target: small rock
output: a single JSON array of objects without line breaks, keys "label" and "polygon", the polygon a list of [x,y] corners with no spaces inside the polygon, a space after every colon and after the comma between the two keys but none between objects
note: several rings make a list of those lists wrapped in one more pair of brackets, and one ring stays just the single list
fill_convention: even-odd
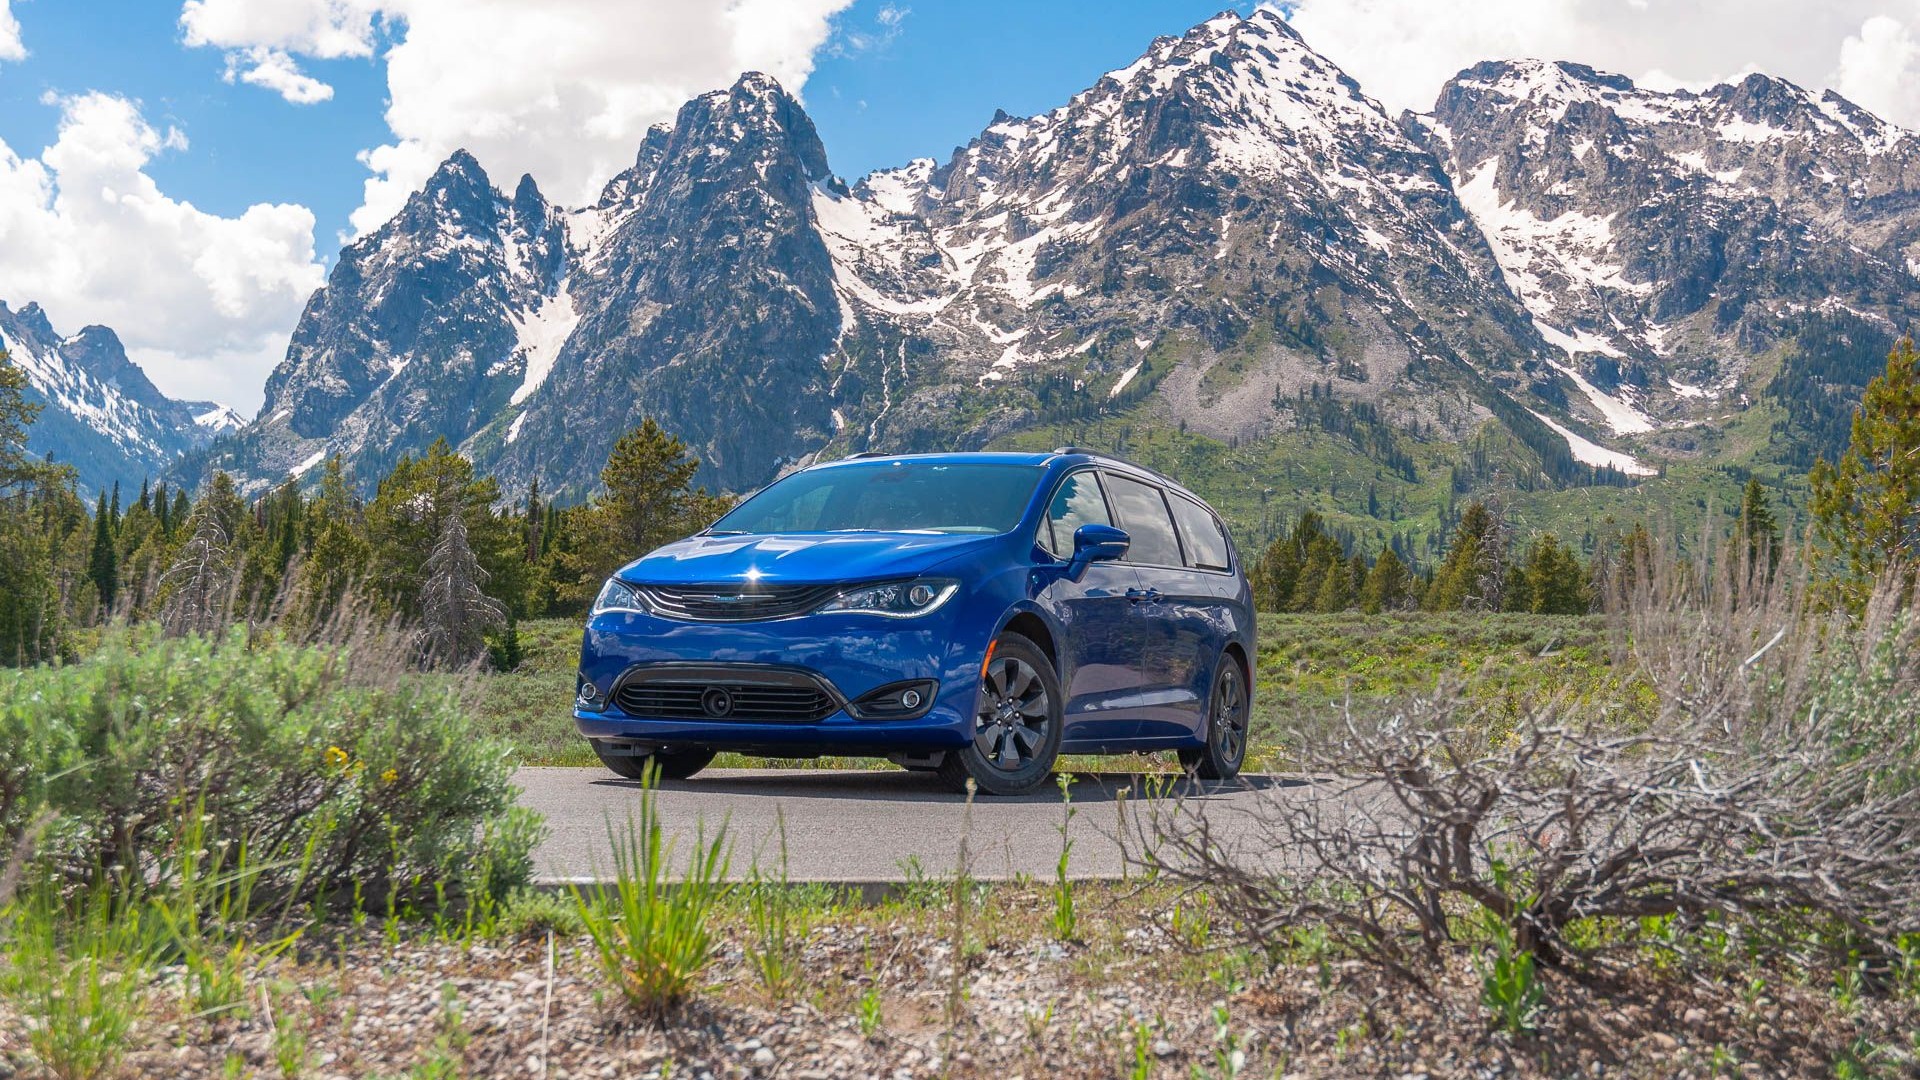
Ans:
[{"label": "small rock", "polygon": [[1679,1046],[1678,1040],[1666,1033],[1654,1033],[1649,1036],[1649,1040],[1657,1050],[1663,1053],[1671,1053],[1677,1050]]},{"label": "small rock", "polygon": [[1708,1015],[1705,1009],[1695,1007],[1687,1010],[1682,1017],[1683,1023],[1691,1027],[1696,1027],[1706,1024],[1708,1020]]},{"label": "small rock", "polygon": [[753,1065],[765,1067],[776,1063],[776,1055],[771,1049],[761,1046],[754,1049],[752,1056]]},{"label": "small rock", "polygon": [[1163,1038],[1155,1041],[1152,1045],[1151,1050],[1156,1057],[1165,1058],[1174,1055],[1177,1051],[1177,1047],[1169,1040]]}]

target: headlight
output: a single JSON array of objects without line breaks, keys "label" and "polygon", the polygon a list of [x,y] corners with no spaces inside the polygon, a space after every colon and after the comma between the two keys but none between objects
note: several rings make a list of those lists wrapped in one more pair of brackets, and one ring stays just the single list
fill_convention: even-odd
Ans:
[{"label": "headlight", "polygon": [[593,604],[591,614],[596,615],[611,611],[645,612],[646,610],[634,589],[617,579],[608,579]]},{"label": "headlight", "polygon": [[897,618],[918,617],[934,611],[950,599],[958,589],[959,582],[951,579],[923,578],[910,581],[887,583],[850,589],[815,609],[816,613],[850,613],[871,614]]}]

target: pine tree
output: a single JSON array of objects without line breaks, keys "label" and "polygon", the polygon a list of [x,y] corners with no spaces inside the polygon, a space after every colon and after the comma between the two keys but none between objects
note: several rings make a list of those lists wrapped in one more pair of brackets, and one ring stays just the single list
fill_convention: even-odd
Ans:
[{"label": "pine tree", "polygon": [[40,406],[26,400],[27,378],[0,347],[0,665],[29,664],[52,658],[61,652],[66,620],[55,563],[67,535],[54,518],[86,520],[84,507],[71,492],[71,470],[38,462],[26,448],[27,431],[39,414]]},{"label": "pine tree", "polygon": [[1425,597],[1424,607],[1431,611],[1472,610],[1497,611],[1502,609],[1502,597],[1507,577],[1507,542],[1504,522],[1485,504],[1475,500],[1464,512],[1449,544],[1446,555]]},{"label": "pine tree", "polygon": [[473,662],[486,647],[486,633],[506,621],[506,608],[483,591],[488,578],[470,546],[466,518],[462,513],[450,512],[443,515],[440,535],[424,566],[425,578],[421,587],[421,613],[418,643],[423,663],[433,667],[461,667]]},{"label": "pine tree", "polygon": [[1584,614],[1591,609],[1591,591],[1587,572],[1571,549],[1562,544],[1554,534],[1546,533],[1530,545],[1524,559],[1514,567],[1513,579],[1515,583],[1507,600],[1508,610],[1563,615]]},{"label": "pine tree", "polygon": [[94,536],[88,574],[95,587],[98,606],[106,613],[112,612],[118,586],[117,555],[115,550],[112,515],[106,494],[102,491],[97,500]]},{"label": "pine tree", "polygon": [[1368,615],[1401,609],[1407,601],[1410,575],[1404,563],[1390,545],[1382,551],[1370,570],[1360,592],[1360,606]]},{"label": "pine tree", "polygon": [[604,493],[578,518],[579,536],[569,559],[577,597],[590,598],[613,571],[626,562],[660,546],[703,528],[719,502],[691,485],[701,463],[690,455],[685,444],[648,419],[617,442],[601,475]]},{"label": "pine tree", "polygon": [[349,590],[366,576],[370,551],[366,537],[362,507],[345,478],[342,458],[335,456],[327,461],[318,491],[306,510],[306,528],[313,538],[309,554],[301,565],[289,616],[294,625],[310,629],[324,625],[336,615]]},{"label": "pine tree", "polygon": [[523,523],[523,530],[525,542],[526,561],[531,564],[539,562],[544,547],[542,533],[545,522],[543,507],[541,502],[538,477],[535,477],[530,483]]},{"label": "pine tree", "polygon": [[1757,565],[1764,557],[1770,571],[1777,567],[1780,555],[1781,533],[1764,489],[1756,477],[1750,477],[1743,492],[1738,535],[1744,547],[1748,565]]},{"label": "pine tree", "polygon": [[492,584],[495,595],[517,599],[524,592],[527,570],[514,521],[496,517],[490,508],[500,499],[498,484],[490,477],[476,477],[471,463],[440,438],[420,458],[403,457],[379,484],[374,500],[366,506],[366,535],[370,548],[366,577],[369,589],[391,613],[409,622],[421,616],[421,587],[427,576],[424,564],[444,535],[446,517],[456,514],[463,517],[469,545]]},{"label": "pine tree", "polygon": [[225,621],[231,604],[234,575],[229,534],[222,522],[221,506],[209,497],[190,513],[183,526],[192,530],[188,540],[162,578],[161,586],[165,596],[159,616],[163,632],[170,636],[214,633]]},{"label": "pine tree", "polygon": [[1850,445],[1836,465],[1820,460],[1810,474],[1812,515],[1815,530],[1827,553],[1834,584],[1842,598],[1853,603],[1863,601],[1878,576],[1890,568],[1899,568],[1909,582],[1920,557],[1920,360],[1911,337],[1900,341],[1889,355],[1884,374],[1871,381],[1853,418]]},{"label": "pine tree", "polygon": [[524,653],[517,632],[517,619],[508,611],[504,626],[496,639],[489,642],[488,653],[492,668],[499,672],[510,672],[518,669],[524,659]]}]

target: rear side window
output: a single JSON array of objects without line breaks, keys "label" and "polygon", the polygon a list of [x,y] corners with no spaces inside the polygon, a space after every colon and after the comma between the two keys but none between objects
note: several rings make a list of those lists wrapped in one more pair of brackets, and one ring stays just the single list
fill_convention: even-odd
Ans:
[{"label": "rear side window", "polygon": [[1091,524],[1111,525],[1111,519],[1098,481],[1091,471],[1083,471],[1067,476],[1057,491],[1037,536],[1041,546],[1057,557],[1068,558],[1072,555],[1075,531],[1082,525]]},{"label": "rear side window", "polygon": [[1122,476],[1107,474],[1105,478],[1121,528],[1129,533],[1131,540],[1127,561],[1132,563],[1176,567],[1183,565],[1181,552],[1163,495],[1158,488]]},{"label": "rear side window", "polygon": [[1206,509],[1197,503],[1182,496],[1172,495],[1170,500],[1187,557],[1187,565],[1202,570],[1223,571],[1231,569],[1226,539],[1216,518]]}]

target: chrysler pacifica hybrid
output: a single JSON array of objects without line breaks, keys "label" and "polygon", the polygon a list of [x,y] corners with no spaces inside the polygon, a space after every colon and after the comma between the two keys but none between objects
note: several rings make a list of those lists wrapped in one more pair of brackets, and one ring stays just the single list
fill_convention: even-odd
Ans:
[{"label": "chrysler pacifica hybrid", "polygon": [[722,750],[777,757],[874,755],[994,794],[1020,794],[1040,787],[1060,754],[1170,751],[1202,778],[1235,776],[1247,743],[1254,633],[1250,592],[1229,534],[1203,501],[1165,477],[1112,457],[1065,447],[1053,453],[967,453],[858,457],[799,470],[760,490],[704,532],[655,550],[618,571],[595,600],[583,640],[574,716],[602,761],[618,775],[639,778],[651,763],[665,777],[688,778]]}]

